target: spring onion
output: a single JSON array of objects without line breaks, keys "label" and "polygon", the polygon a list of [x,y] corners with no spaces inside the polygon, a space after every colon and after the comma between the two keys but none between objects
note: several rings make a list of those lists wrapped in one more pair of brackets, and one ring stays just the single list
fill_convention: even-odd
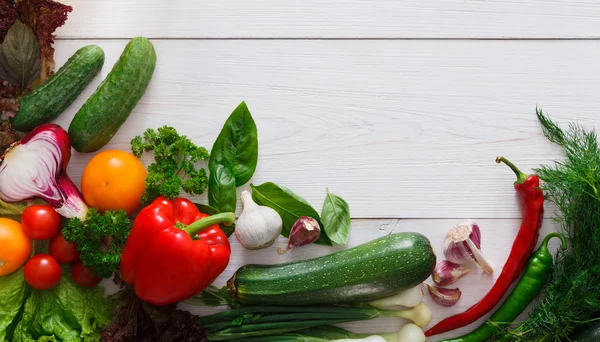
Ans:
[{"label": "spring onion", "polygon": [[423,327],[430,323],[432,316],[431,310],[422,303],[413,308],[405,310],[383,310],[370,307],[336,307],[308,306],[248,306],[223,312],[200,318],[202,325],[209,330],[209,339],[213,341],[275,335],[340,323],[346,322],[366,320],[384,316],[403,318],[413,321],[416,326]]}]

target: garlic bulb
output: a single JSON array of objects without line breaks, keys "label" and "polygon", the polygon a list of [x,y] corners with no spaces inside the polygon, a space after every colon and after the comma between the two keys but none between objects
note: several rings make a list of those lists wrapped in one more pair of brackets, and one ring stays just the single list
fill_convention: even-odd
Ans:
[{"label": "garlic bulb", "polygon": [[485,258],[481,252],[481,233],[478,225],[469,220],[464,220],[455,225],[446,236],[444,244],[444,254],[447,259],[457,264],[462,265],[474,261],[487,273],[493,273],[493,268]]},{"label": "garlic bulb", "polygon": [[282,220],[279,214],[271,208],[264,206],[260,206],[254,202],[251,195],[248,191],[244,191],[240,194],[243,206],[243,210],[236,224],[235,235],[240,244],[247,249],[254,250],[264,248],[271,246],[281,233],[282,229]]}]

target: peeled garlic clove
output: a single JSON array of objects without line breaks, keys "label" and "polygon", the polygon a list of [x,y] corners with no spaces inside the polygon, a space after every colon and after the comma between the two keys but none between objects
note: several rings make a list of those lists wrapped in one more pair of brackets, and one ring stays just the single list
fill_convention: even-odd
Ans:
[{"label": "peeled garlic clove", "polygon": [[446,307],[450,307],[456,304],[460,298],[462,293],[458,288],[450,289],[433,286],[425,282],[425,284],[432,298],[438,305]]},{"label": "peeled garlic clove", "polygon": [[432,274],[432,278],[435,284],[439,286],[447,286],[453,284],[461,278],[470,273],[472,269],[463,267],[459,265],[448,260],[442,260],[436,265]]},{"label": "peeled garlic clove", "polygon": [[279,254],[282,254],[294,248],[306,245],[315,242],[319,238],[320,234],[320,227],[318,222],[314,218],[306,216],[300,216],[293,225],[290,231],[288,245],[286,249],[278,249]]},{"label": "peeled garlic clove", "polygon": [[271,246],[281,233],[282,229],[282,220],[279,214],[272,208],[264,206],[260,206],[253,201],[251,194],[247,191],[241,192],[241,198],[243,206],[243,210],[236,224],[235,235],[240,244],[247,249],[251,250],[265,248]]},{"label": "peeled garlic clove", "polygon": [[480,251],[481,237],[481,233],[478,225],[469,220],[465,220],[460,222],[451,229],[445,238],[444,247],[444,254],[447,259],[457,264],[465,264],[474,261],[487,273],[492,273],[493,269]]}]

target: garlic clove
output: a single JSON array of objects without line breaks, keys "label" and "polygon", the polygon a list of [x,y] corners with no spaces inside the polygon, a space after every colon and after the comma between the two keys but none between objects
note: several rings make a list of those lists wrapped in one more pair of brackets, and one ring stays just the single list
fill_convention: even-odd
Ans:
[{"label": "garlic clove", "polygon": [[438,262],[434,269],[432,274],[432,278],[435,284],[439,286],[447,286],[453,284],[461,278],[470,273],[472,269],[463,267],[459,265],[448,260],[443,260]]},{"label": "garlic clove", "polygon": [[492,273],[493,269],[480,251],[481,241],[481,233],[478,225],[469,220],[464,220],[455,225],[447,234],[444,243],[444,255],[448,260],[460,265],[474,261],[487,273]]},{"label": "garlic clove", "polygon": [[450,289],[433,286],[425,282],[425,284],[432,298],[438,305],[446,307],[450,307],[456,304],[460,298],[462,293],[458,288]]},{"label": "garlic clove", "polygon": [[306,216],[300,216],[295,222],[292,227],[290,231],[288,245],[286,249],[278,249],[278,254],[283,254],[288,251],[294,248],[302,246],[315,242],[319,238],[320,234],[320,227],[318,222],[314,218]]},{"label": "garlic clove", "polygon": [[282,220],[279,214],[272,208],[256,204],[252,198],[251,194],[247,191],[243,191],[241,194],[243,209],[242,213],[238,219],[234,233],[237,239],[244,248],[252,250],[265,248],[271,246],[281,233],[282,229]]}]

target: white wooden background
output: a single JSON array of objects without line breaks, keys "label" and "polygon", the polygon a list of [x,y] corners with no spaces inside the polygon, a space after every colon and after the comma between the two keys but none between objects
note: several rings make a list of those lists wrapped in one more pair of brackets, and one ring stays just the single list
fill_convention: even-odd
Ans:
[{"label": "white wooden background", "polygon": [[[98,43],[107,55],[102,72],[57,122],[67,127],[73,115],[110,70],[129,38],[140,35],[152,38],[158,57],[156,72],[144,98],[106,149],[128,149],[130,139],[147,128],[169,124],[209,149],[229,113],[245,99],[258,125],[260,146],[259,166],[252,182],[273,181],[291,188],[320,210],[326,187],[348,200],[353,219],[350,247],[392,232],[417,231],[427,235],[441,257],[444,234],[462,218],[473,218],[482,226],[483,251],[499,274],[520,223],[520,212],[512,185],[515,177],[507,167],[495,164],[495,156],[501,153],[526,171],[561,157],[560,150],[545,140],[534,115],[538,105],[560,122],[577,121],[589,127],[600,125],[600,62],[600,3],[592,0],[569,1],[361,0],[259,0],[251,2],[235,0],[62,0],[74,8],[65,26],[59,29],[55,48],[58,67],[81,46]],[[215,285],[222,285],[237,268],[246,263],[271,263],[326,254],[335,249],[316,246],[303,247],[280,258],[275,251],[286,243],[282,238],[270,249],[250,252],[242,249],[232,236],[233,252],[231,264]],[[426,299],[434,313],[434,323],[477,302],[495,281],[478,270],[456,284],[463,290],[463,297],[454,308],[442,308]],[[360,332],[396,331],[403,323],[396,319],[381,319],[346,326]],[[68,171],[77,183],[90,155],[75,154]],[[554,208],[548,207],[542,234],[555,229],[550,219]],[[477,324],[429,340],[433,341],[472,330]],[[199,314],[212,311],[182,305]]]}]

